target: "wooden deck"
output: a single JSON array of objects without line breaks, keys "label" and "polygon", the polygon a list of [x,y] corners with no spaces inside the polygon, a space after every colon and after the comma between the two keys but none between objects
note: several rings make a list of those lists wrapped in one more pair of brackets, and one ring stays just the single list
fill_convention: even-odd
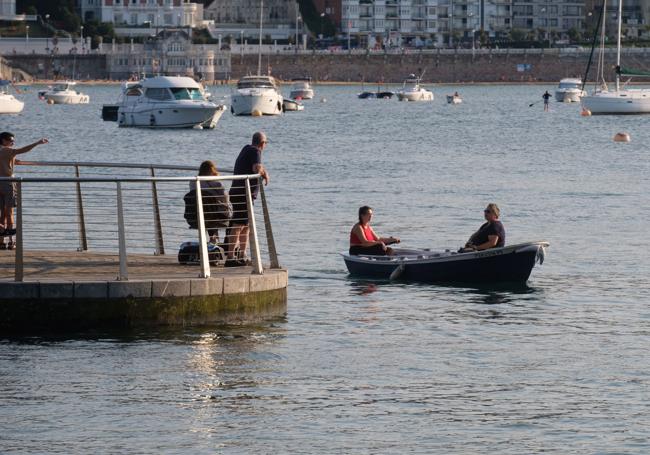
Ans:
[{"label": "wooden deck", "polygon": [[[24,282],[50,282],[111,281],[116,279],[119,271],[119,255],[89,252],[62,251],[24,251]],[[199,265],[182,265],[178,263],[176,255],[165,255],[161,256],[132,254],[128,256],[128,274],[129,280],[150,280],[189,279],[198,277],[200,272]],[[0,282],[14,281],[14,273],[15,256],[14,251],[8,250],[0,250]],[[253,267],[243,267],[225,268],[221,266],[211,266],[211,276],[230,277],[250,275]]]}]

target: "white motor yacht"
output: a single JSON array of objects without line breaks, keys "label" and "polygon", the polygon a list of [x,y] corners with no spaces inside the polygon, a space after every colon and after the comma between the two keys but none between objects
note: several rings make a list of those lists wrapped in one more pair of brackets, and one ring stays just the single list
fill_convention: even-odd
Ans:
[{"label": "white motor yacht", "polygon": [[117,104],[117,120],[120,127],[174,128],[214,128],[225,109],[225,105],[219,105],[206,100],[199,84],[190,77],[182,77],[159,76],[139,81],[126,83],[123,87],[123,93]]},{"label": "white motor yacht", "polygon": [[89,96],[77,91],[74,88],[77,82],[71,81],[64,81],[47,90],[43,90],[38,92],[40,98],[45,100],[49,103],[58,104],[85,104],[89,103]]},{"label": "white motor yacht", "polygon": [[404,80],[403,87],[397,92],[397,96],[400,101],[430,101],[434,99],[433,92],[425,89],[420,86],[420,78],[415,76],[416,75],[412,74]]},{"label": "white motor yacht", "polygon": [[587,93],[582,90],[582,80],[577,78],[563,78],[559,83],[559,85],[555,92],[556,101],[561,102],[580,102],[580,99]]},{"label": "white motor yacht", "polygon": [[314,96],[314,91],[311,85],[311,78],[303,78],[301,79],[293,79],[293,84],[292,88],[290,92],[290,98],[295,99],[312,99]]},{"label": "white motor yacht", "polygon": [[6,88],[10,82],[8,81],[0,81],[0,114],[12,114],[19,113],[23,110],[24,106],[23,102],[17,99],[11,94],[7,93]]},{"label": "white motor yacht", "polygon": [[283,97],[276,83],[275,79],[269,76],[261,75],[255,76],[245,76],[238,81],[237,88],[231,97],[231,112],[235,115],[278,115],[282,113]]},{"label": "white motor yacht", "polygon": [[[623,0],[619,0],[617,16],[618,26],[615,89],[610,91],[604,78],[605,58],[605,25],[608,21],[604,20],[601,31],[601,45],[598,64],[598,72],[600,84],[590,95],[585,95],[582,99],[583,109],[594,115],[613,114],[650,114],[650,89],[629,89],[625,88],[626,83],[621,86],[620,79],[621,75],[630,76],[639,76],[648,77],[650,74],[638,71],[621,68],[621,40]],[[602,10],[607,11],[605,1]]]}]

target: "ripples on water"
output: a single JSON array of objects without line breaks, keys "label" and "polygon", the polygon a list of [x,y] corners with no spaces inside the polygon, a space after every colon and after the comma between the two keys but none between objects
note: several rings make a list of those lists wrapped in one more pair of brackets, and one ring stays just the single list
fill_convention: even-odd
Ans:
[{"label": "ripples on water", "polygon": [[[535,86],[435,87],[436,101],[431,105],[355,99],[356,87],[320,87],[305,111],[280,118],[234,118],[226,114],[215,131],[152,131],[118,128],[99,119],[99,105],[115,100],[117,87],[88,87],[92,103],[87,106],[45,106],[31,92],[23,116],[1,118],[2,129],[15,132],[21,145],[45,134],[52,143],[29,154],[32,159],[196,164],[208,157],[227,169],[255,129],[264,129],[272,140],[264,157],[273,177],[268,191],[282,264],[291,271],[287,317],[263,325],[128,333],[89,333],[1,341],[0,346],[0,452],[49,453],[531,453],[648,453],[648,403],[649,263],[646,252],[649,132],[646,117],[580,117],[578,106],[554,103],[546,115],[540,105],[528,108],[548,87]],[[500,204],[510,243],[543,238],[551,243],[544,266],[534,269],[529,285],[520,289],[485,289],[367,281],[348,278],[338,251],[343,251],[359,205],[375,207],[375,228],[381,233],[400,235],[405,246],[458,247],[481,222],[481,210],[489,200]],[[443,105],[444,95],[458,89],[465,98],[462,106]],[[620,130],[631,133],[631,144],[614,144],[611,137]],[[212,93],[226,96],[229,90],[217,86]]]}]

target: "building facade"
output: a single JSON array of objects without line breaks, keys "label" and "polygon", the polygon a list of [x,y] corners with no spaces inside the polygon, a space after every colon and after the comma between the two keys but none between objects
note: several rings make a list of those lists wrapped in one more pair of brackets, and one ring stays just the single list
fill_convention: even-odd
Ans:
[{"label": "building facade", "polygon": [[193,45],[186,30],[174,29],[167,29],[162,31],[156,36],[147,40],[142,44],[124,44],[120,45],[112,44],[107,50],[107,69],[110,79],[127,79],[136,74],[179,76],[189,76],[209,82],[228,78],[231,71],[231,61],[230,52],[221,51],[217,45]]},{"label": "building facade", "polygon": [[203,5],[199,3],[194,3],[187,0],[77,0],[77,7],[83,21],[94,20],[112,23],[118,26],[139,26],[148,25],[152,27],[197,27],[203,23]]}]

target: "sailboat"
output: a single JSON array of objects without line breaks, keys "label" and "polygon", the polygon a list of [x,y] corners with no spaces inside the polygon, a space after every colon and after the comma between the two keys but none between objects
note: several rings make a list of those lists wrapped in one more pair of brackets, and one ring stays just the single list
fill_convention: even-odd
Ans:
[{"label": "sailboat", "polygon": [[[621,68],[622,0],[618,0],[618,12],[617,17],[618,25],[616,70],[615,89],[610,91],[605,81],[604,74],[604,68],[605,50],[604,46],[605,38],[605,21],[603,20],[601,35],[601,45],[598,66],[598,75],[601,85],[595,89],[593,93],[582,98],[583,109],[590,111],[592,115],[615,114],[650,114],[650,89],[630,89],[624,87],[629,83],[629,79],[621,86],[621,76],[650,76],[641,72]],[[603,15],[606,10],[606,0],[603,5]]]},{"label": "sailboat", "polygon": [[266,115],[280,115],[283,111],[283,97],[274,78],[269,75],[261,75],[261,58],[263,11],[263,0],[260,1],[260,23],[257,76],[244,76],[238,81],[236,90],[231,97],[231,112],[235,115],[251,115],[255,116]]}]

